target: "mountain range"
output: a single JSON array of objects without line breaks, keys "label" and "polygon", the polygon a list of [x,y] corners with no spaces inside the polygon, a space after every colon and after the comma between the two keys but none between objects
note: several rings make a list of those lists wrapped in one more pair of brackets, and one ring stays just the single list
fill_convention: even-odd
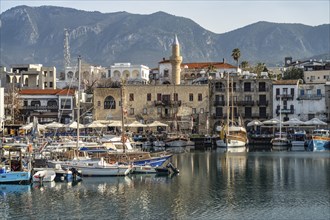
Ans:
[{"label": "mountain range", "polygon": [[76,58],[81,55],[84,61],[94,65],[109,66],[119,62],[129,62],[133,64],[142,64],[153,68],[158,66],[158,62],[164,58],[168,59],[171,54],[171,46],[175,34],[178,37],[184,62],[217,62],[225,59],[229,63],[236,64],[231,56],[233,48],[239,48],[241,52],[240,62],[244,60],[250,63],[263,63],[270,65],[282,64],[285,56],[291,56],[294,60],[315,57],[326,59],[330,59],[330,48],[329,44],[330,34],[330,23],[317,26],[310,26],[302,24],[293,24],[273,23],[261,21],[226,33],[217,34],[205,29],[190,19],[171,15],[160,11],[149,15],[132,14],[125,12],[108,13],[90,12],[68,8],[49,6],[34,7],[18,6],[1,13],[0,28],[0,65],[5,66],[12,64],[40,63],[46,66],[55,66],[61,70],[64,64],[64,29],[68,29],[69,37],[69,46],[72,64],[76,62]]}]

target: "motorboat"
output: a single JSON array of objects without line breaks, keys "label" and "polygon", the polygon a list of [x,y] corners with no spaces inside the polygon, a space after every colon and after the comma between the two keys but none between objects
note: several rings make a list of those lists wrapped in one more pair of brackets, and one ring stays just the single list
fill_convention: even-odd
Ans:
[{"label": "motorboat", "polygon": [[37,172],[33,174],[32,178],[33,182],[51,182],[55,180],[56,174],[54,170],[53,169],[41,168],[41,171],[40,168]]}]

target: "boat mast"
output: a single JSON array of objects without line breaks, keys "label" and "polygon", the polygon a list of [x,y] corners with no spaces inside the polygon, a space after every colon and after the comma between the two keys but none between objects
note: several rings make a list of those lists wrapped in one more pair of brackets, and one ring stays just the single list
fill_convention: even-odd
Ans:
[{"label": "boat mast", "polygon": [[229,127],[229,122],[230,116],[229,118],[230,110],[230,101],[229,92],[230,94],[229,85],[229,73],[227,73],[227,92],[226,90],[227,94],[227,120],[226,135],[226,146],[228,149],[228,143]]},{"label": "boat mast", "polygon": [[81,84],[80,86],[81,70],[81,58],[82,57],[78,56],[78,94],[77,111],[77,144],[76,142],[77,146],[77,151],[79,148],[80,131],[79,123],[80,125],[80,98],[81,100],[80,95],[80,88]]},{"label": "boat mast", "polygon": [[233,88],[233,78],[231,78],[231,111],[232,120],[231,122],[233,127],[234,123],[234,103]]},{"label": "boat mast", "polygon": [[281,94],[280,96],[280,110],[279,108],[280,114],[280,131],[279,138],[281,138],[282,124],[281,110]]},{"label": "boat mast", "polygon": [[121,108],[121,128],[122,132],[121,137],[123,147],[123,151],[125,154],[125,138],[124,121],[124,108],[123,97],[124,81],[122,81],[120,92]]}]

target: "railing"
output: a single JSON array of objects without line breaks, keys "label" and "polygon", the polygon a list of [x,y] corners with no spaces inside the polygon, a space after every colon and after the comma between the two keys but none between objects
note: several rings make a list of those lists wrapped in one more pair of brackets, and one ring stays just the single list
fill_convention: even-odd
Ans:
[{"label": "railing", "polygon": [[269,115],[270,114],[265,113],[265,114],[254,113],[256,114],[252,114],[252,118],[261,119],[267,119]]},{"label": "railing", "polygon": [[257,101],[257,105],[260,106],[268,106],[268,101],[267,100],[265,101]]},{"label": "railing", "polygon": [[59,108],[59,106],[22,106],[21,109],[26,110],[58,110]]},{"label": "railing", "polygon": [[236,101],[236,105],[247,106],[253,106],[254,105],[254,101],[250,100],[249,101],[245,100],[246,101]]},{"label": "railing", "polygon": [[165,100],[161,100],[163,101],[154,101],[154,105],[157,106],[179,106],[177,107],[181,106],[181,102],[182,104],[181,100],[179,101]]},{"label": "railing", "polygon": [[227,102],[223,101],[217,100],[215,101],[214,102],[214,106],[225,106],[225,103]]},{"label": "railing", "polygon": [[253,88],[245,88],[244,87],[243,92],[254,92],[255,89]]},{"label": "railing", "polygon": [[281,109],[276,109],[276,114],[279,115],[281,110],[281,114],[294,114],[294,109],[283,109],[279,110]]},{"label": "railing", "polygon": [[259,87],[258,90],[258,92],[268,92],[269,90],[269,88],[267,87]]},{"label": "railing", "polygon": [[305,94],[307,95],[300,95],[298,96],[298,100],[318,100],[322,99],[323,95],[322,97],[322,94],[318,94],[314,95],[310,94]]},{"label": "railing", "polygon": [[283,100],[289,100],[289,99],[293,100],[294,95],[292,94],[279,94],[281,95],[276,95],[276,100],[279,100],[281,98]]}]

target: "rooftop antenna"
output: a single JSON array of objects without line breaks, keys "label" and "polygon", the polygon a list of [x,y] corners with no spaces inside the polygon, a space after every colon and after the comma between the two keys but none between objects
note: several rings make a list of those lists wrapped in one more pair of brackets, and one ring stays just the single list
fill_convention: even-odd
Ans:
[{"label": "rooftop antenna", "polygon": [[68,66],[69,68],[71,64],[70,61],[71,57],[70,59],[69,42],[69,36],[68,29],[65,28],[64,31],[65,38],[64,41],[64,72]]}]

